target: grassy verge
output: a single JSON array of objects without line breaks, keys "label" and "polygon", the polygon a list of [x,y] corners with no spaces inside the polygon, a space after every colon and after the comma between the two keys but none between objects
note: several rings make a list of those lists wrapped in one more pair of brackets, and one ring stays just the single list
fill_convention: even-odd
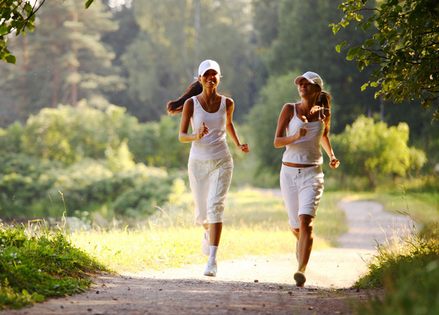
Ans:
[{"label": "grassy verge", "polygon": [[[92,252],[96,258],[113,270],[135,272],[150,268],[161,269],[205,262],[207,258],[201,252],[202,229],[193,223],[193,209],[192,198],[191,194],[186,194],[162,211],[145,225],[140,224],[135,228],[100,230],[73,233],[72,238],[73,243],[87,252]],[[292,253],[294,249],[293,235],[289,230],[287,216],[282,198],[269,193],[263,193],[253,190],[247,190],[231,191],[228,195],[224,225],[221,243],[220,259],[234,259],[250,255],[263,255]],[[347,231],[347,227],[343,211],[337,208],[336,204],[341,195],[328,193],[324,195],[315,222],[316,238],[314,244],[315,251],[336,243],[338,236]]]},{"label": "grassy verge", "polygon": [[16,308],[42,301],[47,297],[64,296],[84,292],[91,282],[88,277],[92,274],[107,269],[103,265],[98,263],[83,251],[72,246],[64,232],[60,230],[55,232],[44,227],[40,224],[26,226],[7,226],[0,223],[0,309]]},{"label": "grassy verge", "polygon": [[439,287],[437,279],[439,279],[439,230],[438,226],[439,218],[439,194],[435,192],[406,192],[402,189],[397,191],[351,195],[349,199],[362,200],[375,200],[381,202],[387,211],[407,214],[418,223],[417,228],[410,230],[404,235],[390,239],[382,245],[378,247],[378,251],[372,260],[368,262],[368,273],[357,281],[356,286],[360,288],[384,288],[384,295],[378,298],[374,298],[363,304],[357,305],[357,312],[362,315],[383,314],[439,314]]},{"label": "grassy verge", "polygon": [[439,229],[437,225],[434,230],[430,230],[428,234],[418,233],[414,231],[405,236],[378,247],[378,253],[373,260],[368,263],[369,272],[356,283],[357,288],[370,288],[385,287],[385,293],[383,297],[371,299],[367,303],[358,305],[357,309],[359,314],[367,315],[382,314],[439,314]]}]

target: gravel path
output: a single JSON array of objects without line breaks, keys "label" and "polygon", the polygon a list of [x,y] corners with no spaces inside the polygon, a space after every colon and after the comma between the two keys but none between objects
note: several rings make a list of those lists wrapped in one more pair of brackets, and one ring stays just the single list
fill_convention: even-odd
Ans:
[{"label": "gravel path", "polygon": [[350,288],[366,269],[364,260],[374,254],[376,242],[384,242],[387,236],[393,235],[393,230],[401,230],[408,222],[405,216],[384,213],[379,202],[356,201],[352,202],[340,202],[340,206],[346,213],[349,224],[349,231],[339,239],[342,247],[313,252],[307,271],[307,282],[305,288],[296,288],[292,276],[298,265],[293,254],[276,256],[252,256],[242,260],[220,261],[216,279],[202,276],[205,265],[194,265],[183,268],[175,268],[162,271],[149,271],[136,274],[104,275],[95,279],[95,285],[86,293],[70,297],[55,299],[24,309],[6,311],[2,314],[27,314],[31,315],[70,314],[92,314],[96,315],[111,314],[250,314],[351,314],[351,309],[346,297],[357,300],[367,299],[366,292],[359,292]]}]

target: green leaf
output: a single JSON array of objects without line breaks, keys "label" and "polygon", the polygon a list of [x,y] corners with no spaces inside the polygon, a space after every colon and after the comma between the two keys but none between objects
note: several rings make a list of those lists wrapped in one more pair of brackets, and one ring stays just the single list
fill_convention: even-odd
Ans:
[{"label": "green leaf", "polygon": [[4,24],[0,26],[0,35],[3,35],[8,34],[9,30],[8,32],[8,26],[5,24]]},{"label": "green leaf", "polygon": [[87,0],[85,4],[85,8],[88,9],[90,6],[94,1],[95,0]]},{"label": "green leaf", "polygon": [[369,85],[369,83],[366,83],[361,86],[361,91],[364,91]]},{"label": "green leaf", "polygon": [[335,48],[338,53],[340,53],[341,49],[342,48],[347,45],[347,41],[346,40],[344,41],[339,45],[335,46],[337,47]]},{"label": "green leaf", "polygon": [[349,60],[353,60],[357,54],[361,51],[361,47],[353,47],[355,48],[351,48],[348,53],[346,59]]},{"label": "green leaf", "polygon": [[24,8],[24,10],[28,13],[28,17],[32,12],[32,6],[28,3],[27,2]]},{"label": "green leaf", "polygon": [[365,41],[365,46],[369,46],[370,47],[375,45],[376,41],[373,39],[369,39]]},{"label": "green leaf", "polygon": [[12,55],[7,55],[5,59],[7,63],[16,64],[16,57]]}]

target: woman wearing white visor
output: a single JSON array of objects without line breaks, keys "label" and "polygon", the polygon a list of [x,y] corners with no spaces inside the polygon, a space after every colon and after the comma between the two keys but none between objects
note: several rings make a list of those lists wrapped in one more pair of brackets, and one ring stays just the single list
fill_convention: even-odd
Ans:
[{"label": "woman wearing white visor", "polygon": [[280,183],[282,194],[288,214],[290,227],[296,239],[296,256],[298,263],[298,269],[294,276],[297,286],[304,286],[306,281],[305,272],[313,245],[313,235],[312,226],[323,191],[324,177],[322,169],[323,158],[320,145],[324,148],[330,160],[329,164],[331,168],[339,167],[339,161],[335,156],[328,137],[330,124],[330,109],[331,99],[329,94],[323,91],[323,82],[320,76],[313,72],[307,72],[295,79],[301,99],[299,103],[288,103],[284,105],[279,117],[274,143],[275,148],[287,147],[282,159],[282,166],[280,176]]},{"label": "woman wearing white visor", "polygon": [[[241,144],[236,133],[232,120],[234,108],[233,100],[217,93],[217,88],[220,82],[221,74],[219,64],[212,60],[205,60],[199,65],[197,81],[191,84],[183,96],[177,100],[167,103],[168,113],[175,114],[182,112],[182,116],[180,125],[179,140],[184,143],[188,142],[192,143],[189,157],[188,170],[191,189],[193,193],[195,205],[195,220],[205,228],[201,251],[209,257],[204,275],[209,276],[217,276],[217,252],[221,236],[224,209],[226,196],[230,186],[234,164],[226,140],[226,132],[237,146],[243,153],[249,153],[248,144]],[[192,133],[189,133],[189,124],[192,124]]]}]

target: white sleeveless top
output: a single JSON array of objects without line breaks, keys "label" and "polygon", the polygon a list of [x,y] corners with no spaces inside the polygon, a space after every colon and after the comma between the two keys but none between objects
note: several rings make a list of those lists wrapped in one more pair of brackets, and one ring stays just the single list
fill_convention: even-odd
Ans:
[{"label": "white sleeveless top", "polygon": [[296,104],[293,104],[294,111],[294,115],[288,124],[287,135],[291,136],[298,132],[301,127],[307,127],[307,132],[306,136],[286,146],[286,150],[283,155],[282,162],[286,162],[298,164],[310,164],[321,165],[323,162],[323,158],[321,150],[320,143],[325,127],[324,122],[320,120],[313,122],[308,122],[306,123],[297,117]]},{"label": "white sleeveless top", "polygon": [[192,142],[189,158],[203,160],[209,160],[220,159],[229,156],[230,152],[226,140],[226,123],[227,117],[226,98],[221,95],[221,102],[218,111],[211,113],[204,110],[196,96],[192,97],[194,106],[193,116],[191,120],[193,133],[201,127],[203,122],[209,129],[209,133],[200,139]]}]

